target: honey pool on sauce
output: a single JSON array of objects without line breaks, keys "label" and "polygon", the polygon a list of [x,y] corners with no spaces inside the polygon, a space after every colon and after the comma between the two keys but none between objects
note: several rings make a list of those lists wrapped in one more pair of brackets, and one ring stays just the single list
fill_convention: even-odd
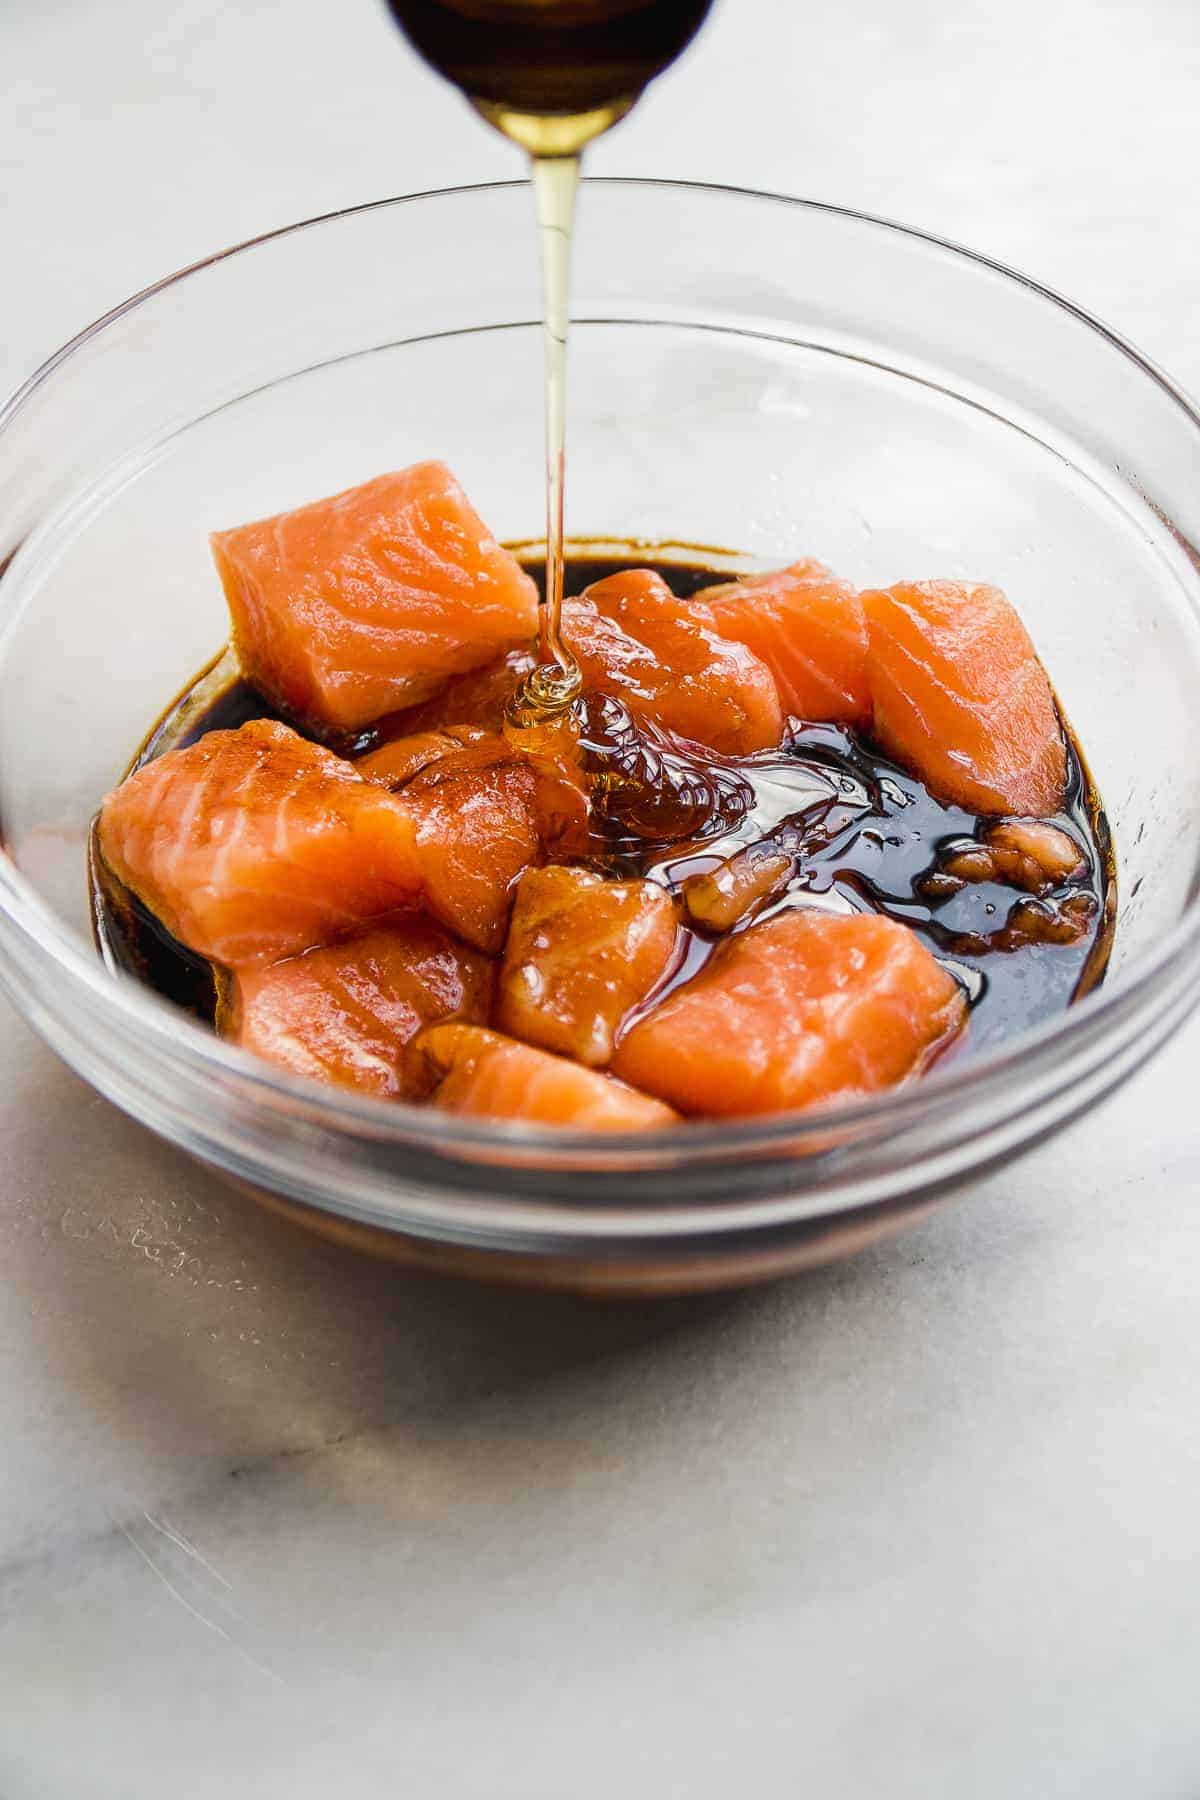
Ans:
[{"label": "honey pool on sauce", "polygon": [[[622,704],[592,695],[586,701],[581,739],[593,768],[596,821],[584,861],[612,877],[647,876],[677,891],[684,878],[709,870],[743,846],[769,839],[797,856],[797,872],[780,895],[735,930],[796,905],[881,912],[910,926],[960,981],[971,1004],[971,1026],[952,1054],[969,1055],[1058,1013],[1103,979],[1111,945],[1116,900],[1108,826],[1078,747],[1067,729],[1068,794],[1056,821],[1078,842],[1085,859],[1084,871],[1040,899],[991,880],[958,886],[941,878],[941,862],[956,847],[978,839],[991,821],[939,801],[859,732],[828,724],[796,724],[781,750],[741,759],[721,758],[634,722]],[[189,1012],[212,1023],[217,990],[212,966],[179,944],[104,868],[93,842],[89,871],[97,946],[111,968],[132,974]],[[278,714],[224,661],[202,675],[176,700],[148,736],[130,768],[217,730]],[[574,593],[624,567],[654,568],[683,598],[730,573],[695,554],[684,561],[640,549],[568,555],[566,592]],[[720,940],[691,926],[673,985],[697,972]],[[405,730],[402,714],[333,748],[356,755]],[[520,545],[521,560],[540,587],[545,572],[538,556]]]}]

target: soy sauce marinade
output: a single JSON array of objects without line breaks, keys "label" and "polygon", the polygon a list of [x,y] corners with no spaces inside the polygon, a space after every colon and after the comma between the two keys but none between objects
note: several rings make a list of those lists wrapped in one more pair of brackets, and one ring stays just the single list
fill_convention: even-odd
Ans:
[{"label": "soy sauce marinade", "polygon": [[[585,696],[582,741],[593,775],[594,832],[583,860],[612,877],[649,876],[678,893],[683,882],[745,846],[767,840],[796,856],[796,872],[781,895],[734,929],[797,905],[881,912],[913,928],[962,984],[972,1005],[971,1026],[956,1054],[969,1054],[1057,1013],[1103,978],[1112,934],[1114,890],[1108,829],[1078,749],[1067,735],[1068,795],[1058,820],[1084,851],[1084,872],[1039,899],[996,881],[957,885],[942,867],[955,848],[976,841],[992,821],[941,803],[858,732],[835,725],[805,724],[792,729],[784,749],[744,759],[722,758],[632,720],[621,703],[593,694]],[[91,876],[96,939],[110,964],[135,975],[181,1006],[211,1022],[216,1004],[213,973],[108,876],[93,848]],[[253,718],[278,717],[251,685],[233,676],[215,691],[208,671],[166,713],[134,760],[134,767],[217,729],[234,728]],[[630,554],[568,556],[567,591],[572,594],[625,567],[654,568],[681,597],[729,577],[727,568]],[[402,713],[333,748],[357,755],[409,729]],[[719,938],[692,927],[677,981],[696,973]],[[537,581],[544,564],[522,545],[522,561]]]}]

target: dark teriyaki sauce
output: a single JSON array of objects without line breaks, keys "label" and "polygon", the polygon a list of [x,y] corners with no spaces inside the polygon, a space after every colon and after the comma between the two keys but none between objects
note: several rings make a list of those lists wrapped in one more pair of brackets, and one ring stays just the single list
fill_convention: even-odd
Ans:
[{"label": "dark teriyaki sauce", "polygon": [[[791,906],[881,912],[910,926],[960,981],[972,1005],[971,1028],[957,1054],[969,1054],[1058,1013],[1104,978],[1116,910],[1112,850],[1107,824],[1078,747],[1067,730],[1068,788],[1063,811],[1053,820],[1084,853],[1081,871],[1038,896],[998,880],[958,882],[944,871],[955,851],[980,842],[993,821],[942,803],[859,732],[835,725],[795,722],[781,751],[740,759],[724,758],[634,721],[621,703],[594,694],[585,699],[581,741],[593,779],[594,830],[582,860],[616,877],[648,876],[677,892],[686,878],[710,871],[740,849],[765,842],[795,857],[795,871],[783,890],[733,928],[735,932]],[[217,997],[212,967],[186,950],[105,870],[93,844],[90,872],[97,943],[109,964],[139,978],[194,1015],[211,1022]],[[225,657],[210,667],[166,712],[134,760],[134,767],[216,730],[276,714]],[[730,573],[706,560],[670,561],[630,551],[568,556],[568,594],[623,568],[654,567],[683,598]],[[353,756],[410,729],[402,713],[353,738],[325,740],[340,753]],[[722,938],[692,928],[675,982],[695,974]],[[540,585],[543,565],[521,545],[522,561]]]}]

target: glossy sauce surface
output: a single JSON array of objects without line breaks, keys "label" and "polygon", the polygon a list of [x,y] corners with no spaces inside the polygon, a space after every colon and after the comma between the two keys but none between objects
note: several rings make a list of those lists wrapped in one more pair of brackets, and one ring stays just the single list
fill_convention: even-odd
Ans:
[{"label": "glossy sauce surface", "polygon": [[[580,740],[592,781],[593,820],[590,840],[579,860],[610,876],[652,878],[684,900],[702,878],[751,846],[784,875],[732,929],[737,930],[794,905],[882,912],[912,927],[960,980],[972,1005],[971,1027],[954,1055],[967,1055],[1059,1012],[1103,977],[1110,948],[1115,901],[1108,827],[1077,747],[1068,733],[1068,794],[1056,822],[1082,850],[1081,869],[1039,896],[999,880],[962,881],[946,868],[963,850],[974,850],[994,822],[942,803],[856,731],[828,724],[795,724],[782,750],[745,758],[723,758],[633,719],[620,702],[592,693],[582,701]],[[210,966],[181,947],[104,872],[93,854],[92,893],[98,943],[110,964],[135,975],[195,1015],[212,1020],[216,987]],[[134,766],[214,730],[272,714],[255,691],[223,663],[200,677],[167,711],[134,760]],[[569,557],[567,591],[573,593],[623,567],[653,567],[684,597],[728,574],[709,562],[664,560],[633,552]],[[701,967],[721,937],[689,914],[684,955],[670,982],[676,985]],[[346,754],[360,753],[409,729],[402,713],[336,747]],[[522,556],[539,581],[544,569],[537,555]]]}]

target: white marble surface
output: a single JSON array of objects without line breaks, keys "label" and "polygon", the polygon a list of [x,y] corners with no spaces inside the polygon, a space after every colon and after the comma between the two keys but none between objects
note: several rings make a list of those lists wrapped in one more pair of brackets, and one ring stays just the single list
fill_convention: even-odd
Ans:
[{"label": "white marble surface", "polygon": [[[1100,1114],[896,1243],[839,1268],[746,1296],[608,1308],[433,1285],[310,1242],[251,1209],[90,1095],[6,1012],[0,1027],[0,1787],[3,1800],[442,1795],[454,1800],[761,1795],[1186,1800],[1200,1791],[1200,1421],[1200,1150],[1195,1127],[1195,1026]],[[1111,319],[1192,386],[1199,386],[1200,17],[1193,0],[857,0],[845,7],[725,0],[702,45],[594,160],[609,171],[690,175],[815,194],[919,222],[1029,268]],[[372,0],[121,0],[9,0],[0,12],[3,387],[94,314],[172,266],[260,228],[378,194],[505,174],[511,161],[401,50]]]}]

